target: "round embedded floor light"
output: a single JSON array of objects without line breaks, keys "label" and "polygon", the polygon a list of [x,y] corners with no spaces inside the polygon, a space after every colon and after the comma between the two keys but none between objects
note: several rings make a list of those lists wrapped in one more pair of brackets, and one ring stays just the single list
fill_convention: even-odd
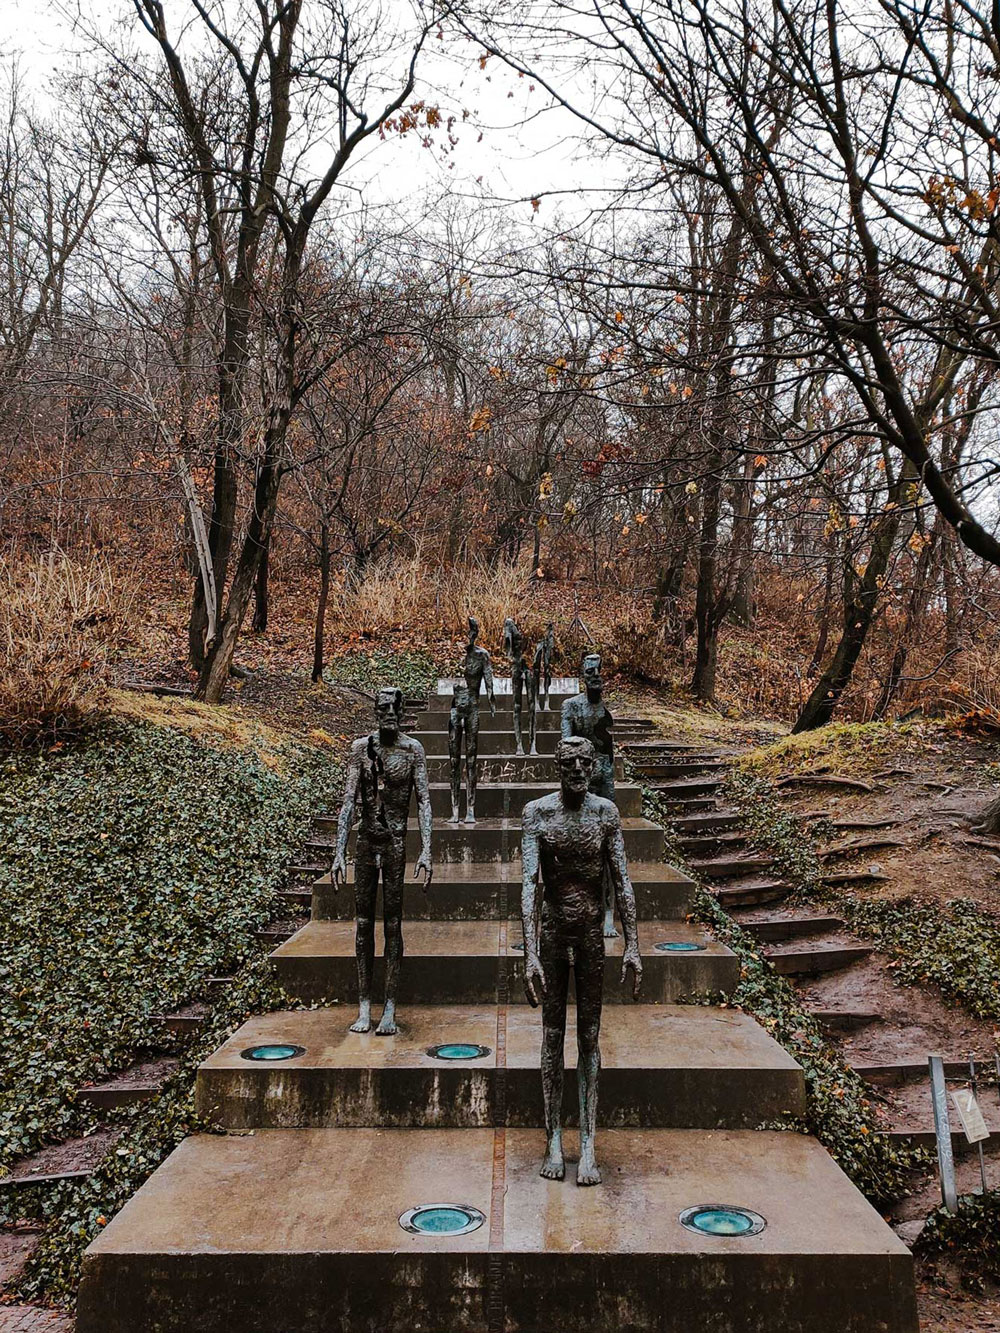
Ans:
[{"label": "round embedded floor light", "polygon": [[265,1044],[251,1047],[240,1052],[242,1059],[255,1062],[275,1062],[287,1060],[305,1054],[305,1048],[297,1045],[289,1044]]},{"label": "round embedded floor light", "polygon": [[433,1046],[427,1049],[427,1055],[435,1059],[457,1061],[480,1059],[491,1054],[491,1048],[478,1044],[458,1042],[454,1042]]},{"label": "round embedded floor light", "polygon": [[680,1214],[679,1221],[686,1229],[701,1235],[724,1237],[743,1237],[757,1235],[766,1228],[766,1221],[760,1214],[738,1206],[722,1205],[702,1205],[687,1209]]},{"label": "round embedded floor light", "polygon": [[688,941],[664,941],[655,944],[653,947],[655,951],[663,953],[690,953],[704,951],[707,945]]},{"label": "round embedded floor light", "polygon": [[448,1203],[423,1204],[406,1211],[399,1218],[399,1223],[402,1228],[414,1234],[435,1237],[447,1237],[464,1235],[479,1228],[485,1220],[483,1212],[471,1206]]}]

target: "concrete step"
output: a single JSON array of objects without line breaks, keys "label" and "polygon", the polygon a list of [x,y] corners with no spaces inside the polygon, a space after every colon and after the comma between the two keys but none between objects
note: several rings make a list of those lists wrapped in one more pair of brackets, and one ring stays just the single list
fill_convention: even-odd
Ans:
[{"label": "concrete step", "polygon": [[735,879],[744,876],[759,874],[768,871],[772,866],[774,861],[771,857],[749,854],[702,858],[690,858],[688,864],[703,880],[712,881]]},{"label": "concrete step", "polygon": [[790,976],[814,976],[843,968],[868,957],[873,951],[869,946],[854,946],[832,945],[831,946],[782,951],[768,951],[766,956],[779,974]]},{"label": "concrete step", "polygon": [[[79,1298],[77,1333],[230,1333],[384,1333],[388,1329],[585,1333],[612,1328],[625,1333],[761,1333],[917,1333],[912,1256],[815,1139],[772,1131],[606,1130],[598,1141],[604,1186],[579,1190],[572,1179],[549,1182],[537,1174],[544,1140],[540,1130],[297,1129],[234,1136],[198,1135],[185,1140],[87,1249]],[[712,1237],[687,1230],[678,1219],[689,1208],[722,1203],[750,1208],[767,1221],[758,1235]],[[482,1223],[462,1236],[417,1234],[402,1229],[399,1218],[430,1201],[467,1206]]]},{"label": "concrete step", "polygon": [[[480,818],[475,826],[456,825],[440,819],[433,819],[432,836],[432,852],[435,864],[460,861],[486,861],[520,859],[521,819]],[[622,822],[628,860],[658,860],[662,855],[664,843],[662,830],[651,821],[637,817],[623,817]],[[419,852],[421,843],[418,824],[412,818],[408,824],[406,841],[407,857],[411,866]],[[324,837],[331,837],[337,831],[335,818],[321,816],[314,820],[314,832]],[[352,857],[355,838],[353,833],[349,844]]]},{"label": "concrete step", "polygon": [[[375,1126],[432,1127],[540,1126],[544,1124],[540,1079],[541,1011],[524,1006],[415,1007],[403,1010],[401,1032],[392,1039],[347,1031],[354,1014],[344,1007],[275,1013],[251,1019],[198,1069],[196,1110],[232,1131],[272,1128]],[[606,1008],[601,1031],[600,1123],[607,1127],[752,1128],[806,1111],[804,1077],[796,1062],[747,1015],[700,1006],[612,1006]],[[249,1061],[241,1053],[254,1046],[280,1044],[304,1048],[301,1056],[279,1063]],[[576,1038],[571,1026],[566,1043],[566,1111],[576,1124]],[[448,1042],[468,1043],[487,1053],[464,1061],[435,1059],[430,1049]],[[501,1024],[503,1056],[498,1074],[498,1020]]]},{"label": "concrete step", "polygon": [[[512,730],[498,731],[481,731],[478,738],[478,752],[480,756],[513,756],[515,752],[515,739]],[[422,744],[428,756],[448,756],[448,732],[446,728],[435,730],[415,730],[409,734]],[[536,734],[536,747],[539,755],[554,756],[559,735],[559,731],[543,731]],[[523,738],[527,749],[526,730]]]},{"label": "concrete step", "polygon": [[[520,818],[527,803],[558,790],[558,778],[550,773],[548,781],[519,783],[511,782],[501,784],[477,785],[476,813],[478,818]],[[638,784],[626,782],[616,783],[615,802],[622,815],[641,816],[642,802],[642,789]],[[432,811],[435,817],[447,819],[451,813],[451,784],[430,782]],[[460,814],[465,815],[465,795],[463,790],[460,803]]]},{"label": "concrete step", "polygon": [[[505,917],[519,919],[522,884],[519,863],[493,862],[453,862],[436,865],[431,889],[425,894],[421,886],[408,879],[404,893],[404,919],[409,920],[498,920]],[[681,919],[692,909],[695,885],[690,878],[663,862],[635,861],[629,865],[639,919]],[[354,865],[349,862],[347,886],[335,892],[330,876],[326,875],[314,883],[312,891],[312,918],[319,920],[353,919],[355,914]]]},{"label": "concrete step", "polygon": [[711,830],[732,830],[742,827],[742,819],[737,813],[714,810],[704,813],[679,815],[671,819],[671,826],[680,835],[692,835]]},{"label": "concrete step", "polygon": [[[554,755],[519,755],[485,756],[480,754],[478,758],[478,781],[481,789],[490,784],[541,782],[553,785],[559,780]],[[427,755],[428,778],[431,782],[450,783],[450,759],[445,755]],[[616,780],[624,781],[624,763],[620,757],[615,760]]]},{"label": "concrete step", "polygon": [[647,782],[647,786],[667,799],[675,801],[685,801],[691,798],[704,797],[715,793],[721,784],[721,779],[709,776],[703,778],[697,777]]},{"label": "concrete step", "polygon": [[279,890],[278,896],[293,910],[297,908],[311,908],[313,888],[309,885],[295,888]]},{"label": "concrete step", "polygon": [[792,891],[788,883],[776,878],[753,879],[716,890],[714,894],[717,902],[727,910],[743,907],[751,907],[781,901]]},{"label": "concrete step", "polygon": [[871,1024],[882,1021],[882,1015],[876,1011],[858,1010],[838,1010],[810,1009],[812,1016],[821,1024],[830,1030],[845,1032],[856,1031]]},{"label": "concrete step", "polygon": [[[885,1087],[901,1086],[907,1083],[925,1081],[929,1084],[928,1059],[889,1063],[852,1063],[851,1066],[858,1075],[874,1085]],[[969,1059],[966,1057],[943,1061],[945,1077],[957,1079],[967,1079],[969,1075]],[[995,1075],[996,1069],[994,1062],[978,1060],[976,1064],[977,1077],[991,1077]]]},{"label": "concrete step", "polygon": [[[420,710],[404,716],[403,729],[411,733],[424,730],[448,730],[451,711],[435,710]],[[479,734],[503,732],[513,732],[514,716],[511,707],[498,708],[496,717],[491,716],[488,707],[481,703],[479,713]],[[627,733],[642,737],[656,734],[655,724],[650,720],[632,715],[619,715],[612,709],[614,734]],[[547,732],[559,732],[561,728],[561,713],[556,711],[546,713],[535,711],[536,734]],[[529,714],[527,708],[523,706],[521,718],[523,732],[527,732],[529,725]]]},{"label": "concrete step", "polygon": [[[399,997],[401,1005],[496,1002],[504,986],[512,1003],[525,1003],[522,981],[523,953],[514,946],[520,941],[520,928],[503,922],[469,921],[411,921],[403,926],[405,958],[401,973]],[[738,981],[739,965],[736,955],[687,921],[640,921],[638,934],[645,969],[640,1000],[644,1005],[674,1003],[684,997],[711,992],[731,993]],[[271,954],[278,981],[291,997],[301,1000],[355,1002],[357,986],[354,924],[349,921],[311,921]],[[605,1003],[619,1003],[626,999],[619,981],[623,943],[621,938],[606,941]],[[383,986],[381,927],[377,928],[374,995],[380,994]],[[700,946],[691,952],[668,952],[653,947],[667,942]]]},{"label": "concrete step", "polygon": [[746,931],[762,942],[775,942],[810,936],[819,933],[845,929],[845,923],[842,919],[832,916],[804,916],[802,917],[783,917],[744,921],[740,923]]},{"label": "concrete step", "polygon": [[[635,764],[637,773],[648,779],[675,779],[698,775],[716,777],[723,777],[729,766],[716,764],[707,761],[697,762],[653,762],[643,761]],[[628,753],[632,753],[631,746]]]},{"label": "concrete step", "polygon": [[742,848],[746,842],[746,834],[738,830],[720,830],[691,834],[682,834],[678,842],[685,852],[695,855],[718,851]]},{"label": "concrete step", "polygon": [[[447,717],[452,705],[453,692],[450,686],[439,693],[430,693],[421,702],[415,698],[406,702],[405,707],[416,710],[422,702],[422,710],[429,713],[440,713]],[[561,685],[557,689],[555,678],[549,696],[551,712],[558,716],[563,702],[581,692],[579,684],[576,680],[570,685]],[[510,678],[494,675],[494,696],[498,711],[505,709],[509,711],[512,707],[512,688]],[[489,712],[484,689],[479,696],[480,711]],[[540,714],[546,710],[537,710]]]}]

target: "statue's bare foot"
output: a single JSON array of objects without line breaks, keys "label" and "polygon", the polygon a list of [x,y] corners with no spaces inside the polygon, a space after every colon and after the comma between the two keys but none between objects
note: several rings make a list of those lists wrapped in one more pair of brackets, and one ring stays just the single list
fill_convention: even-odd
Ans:
[{"label": "statue's bare foot", "polygon": [[476,825],[476,819],[473,807],[468,807],[466,815],[464,823],[467,825]]},{"label": "statue's bare foot", "polygon": [[525,752],[524,751],[523,746],[517,746],[515,753],[516,756],[523,756]]},{"label": "statue's bare foot", "polygon": [[577,1171],[577,1186],[590,1186],[600,1184],[602,1180],[601,1173],[596,1163],[592,1149],[582,1149]]},{"label": "statue's bare foot", "polygon": [[562,1148],[561,1134],[552,1136],[548,1141],[546,1155],[540,1170],[540,1175],[544,1178],[554,1180],[563,1180],[565,1176],[565,1165]]},{"label": "statue's bare foot", "polygon": [[536,757],[538,756],[537,746],[533,746],[530,751],[530,755]]},{"label": "statue's bare foot", "polygon": [[393,1004],[387,1003],[385,1007],[375,1035],[382,1036],[397,1035],[398,1029],[395,1019],[395,1009]]},{"label": "statue's bare foot", "polygon": [[356,1033],[366,1033],[370,1031],[372,1026],[370,1015],[370,1010],[366,1008],[362,1008],[356,1021],[350,1025],[349,1031]]},{"label": "statue's bare foot", "polygon": [[451,814],[445,821],[449,823],[460,823],[460,813],[457,807],[454,807]]}]

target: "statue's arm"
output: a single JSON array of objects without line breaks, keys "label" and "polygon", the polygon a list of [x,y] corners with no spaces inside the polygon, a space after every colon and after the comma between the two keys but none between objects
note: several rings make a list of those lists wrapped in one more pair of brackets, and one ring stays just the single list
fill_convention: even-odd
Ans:
[{"label": "statue's arm", "polygon": [[622,969],[622,981],[624,985],[628,968],[633,970],[633,996],[638,997],[642,974],[642,964],[638,946],[637,915],[634,891],[628,871],[626,852],[621,818],[617,810],[612,806],[607,813],[606,857],[610,872],[619,916],[622,923],[625,944]]},{"label": "statue's arm", "polygon": [[568,700],[562,705],[561,712],[561,739],[568,739],[574,736],[572,700]]},{"label": "statue's arm", "polygon": [[522,886],[521,913],[524,942],[524,980],[526,995],[533,1007],[544,997],[545,979],[538,953],[539,925],[539,870],[540,866],[539,845],[540,817],[528,804],[522,818]]},{"label": "statue's arm", "polygon": [[337,883],[338,875],[342,878],[346,877],[346,853],[349,836],[354,823],[356,801],[361,772],[362,755],[364,748],[363,742],[357,742],[352,746],[349,758],[343,799],[339,813],[335,853],[332,869],[335,888]]},{"label": "statue's arm", "polygon": [[494,682],[490,656],[488,652],[484,650],[484,666],[483,677],[490,708],[491,714],[495,716]]},{"label": "statue's arm", "polygon": [[421,852],[415,867],[415,874],[422,869],[426,872],[425,887],[429,884],[432,872],[431,849],[432,811],[425,751],[422,745],[414,739],[414,761],[413,778],[417,801],[417,816],[421,839]]}]

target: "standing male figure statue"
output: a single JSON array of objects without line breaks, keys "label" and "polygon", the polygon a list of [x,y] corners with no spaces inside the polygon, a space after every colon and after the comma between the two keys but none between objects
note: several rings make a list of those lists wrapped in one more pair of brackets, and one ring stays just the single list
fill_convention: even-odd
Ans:
[{"label": "standing male figure statue", "polygon": [[[582,667],[585,690],[563,703],[561,711],[561,735],[564,740],[574,736],[584,736],[592,742],[596,756],[590,792],[613,802],[615,798],[613,731],[613,717],[603,701],[603,681],[601,677],[601,654],[593,653],[584,657]],[[617,934],[614,925],[614,899],[610,877],[606,875],[604,932],[605,938],[615,938]]]},{"label": "standing male figure statue", "polygon": [[529,754],[537,755],[533,671],[529,668],[524,652],[524,637],[514,621],[508,617],[504,625],[504,649],[511,662],[511,678],[514,730],[516,745],[515,754],[525,755],[522,733],[522,696],[526,696],[529,716]]},{"label": "standing male figure statue", "polygon": [[548,1179],[563,1180],[565,1169],[562,1141],[562,1103],[567,1002],[570,969],[576,983],[580,1146],[577,1185],[600,1184],[595,1148],[605,949],[602,928],[605,868],[610,868],[625,937],[621,979],[624,985],[629,968],[633,974],[633,999],[638,997],[643,970],[638,944],[634,893],[628,873],[621,819],[615,804],[589,791],[595,765],[595,751],[589,739],[577,737],[560,741],[557,751],[561,790],[526,804],[522,824],[522,920],[525,952],[524,981],[527,999],[533,1007],[542,1002],[543,1034],[541,1065],[547,1147],[540,1174]]},{"label": "standing male figure statue", "polygon": [[544,696],[544,702],[539,704],[540,711],[550,711],[550,693],[552,678],[551,662],[554,651],[554,622],[548,622],[544,637],[536,646],[533,663],[533,677],[536,702]]},{"label": "standing male figure statue", "polygon": [[465,746],[467,824],[475,824],[475,805],[478,771],[479,696],[481,685],[485,683],[491,716],[496,716],[491,658],[487,650],[476,645],[479,629],[479,623],[471,615],[468,619],[469,636],[462,667],[465,683],[455,685],[449,719],[449,750],[452,814],[449,822],[459,822],[463,737]]},{"label": "standing male figure statue", "polygon": [[359,1012],[349,1031],[364,1033],[371,1030],[371,996],[375,948],[375,915],[380,878],[382,883],[385,962],[385,1001],[376,1035],[396,1034],[396,1002],[403,951],[402,917],[408,811],[412,792],[416,790],[421,849],[415,868],[415,879],[423,871],[425,892],[433,878],[430,843],[432,818],[425,753],[420,742],[400,733],[403,693],[398,689],[381,689],[376,702],[377,731],[352,743],[332,869],[335,891],[346,879],[346,847],[355,818],[356,803],[361,800],[355,863],[356,935]]}]

